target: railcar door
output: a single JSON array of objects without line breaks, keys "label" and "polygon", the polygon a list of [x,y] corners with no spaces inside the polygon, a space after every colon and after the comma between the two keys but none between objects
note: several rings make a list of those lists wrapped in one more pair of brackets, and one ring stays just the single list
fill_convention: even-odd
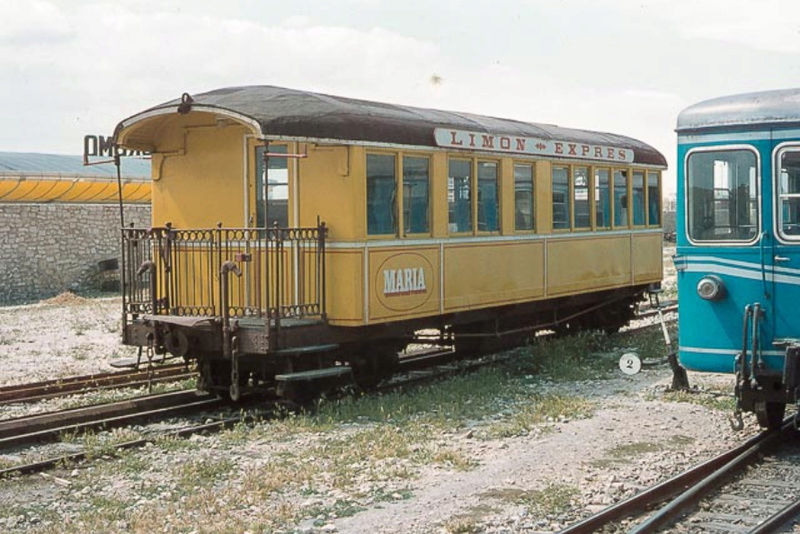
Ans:
[{"label": "railcar door", "polygon": [[774,211],[772,219],[773,229],[773,248],[771,257],[773,285],[773,299],[774,337],[778,339],[785,338],[800,338],[796,312],[800,297],[800,141],[778,143],[773,151],[772,165],[773,169],[773,207]]},{"label": "railcar door", "polygon": [[[272,156],[267,159],[267,168],[265,173],[264,157],[265,147],[256,147],[256,154],[256,227],[272,226],[277,222],[278,226],[282,228],[289,227],[289,204],[290,195],[289,184],[288,157]],[[287,145],[283,144],[269,143],[269,154],[288,154]]]}]

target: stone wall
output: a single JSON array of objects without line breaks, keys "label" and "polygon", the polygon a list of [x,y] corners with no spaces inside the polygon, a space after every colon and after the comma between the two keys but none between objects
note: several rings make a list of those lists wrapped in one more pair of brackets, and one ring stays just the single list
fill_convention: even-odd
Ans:
[{"label": "stone wall", "polygon": [[[119,257],[119,213],[117,205],[54,204],[0,204],[0,305],[28,302],[50,297],[68,290],[77,292],[99,290],[109,276],[118,279],[118,273],[102,272],[98,262]],[[132,222],[138,227],[150,227],[150,209],[149,205],[126,205],[125,210],[126,225]]]}]

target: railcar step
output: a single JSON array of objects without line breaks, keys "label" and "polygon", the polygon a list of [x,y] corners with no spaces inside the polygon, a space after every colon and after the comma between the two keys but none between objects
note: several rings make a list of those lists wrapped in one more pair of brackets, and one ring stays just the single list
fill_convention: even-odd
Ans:
[{"label": "railcar step", "polygon": [[275,376],[275,380],[279,382],[289,382],[312,381],[326,378],[339,377],[343,377],[351,375],[352,371],[350,367],[346,366],[335,366],[333,367],[290,373],[280,374]]},{"label": "railcar step", "polygon": [[339,348],[339,344],[323,344],[319,345],[313,345],[294,347],[284,348],[273,351],[269,354],[280,355],[297,355],[321,352],[328,352]]}]

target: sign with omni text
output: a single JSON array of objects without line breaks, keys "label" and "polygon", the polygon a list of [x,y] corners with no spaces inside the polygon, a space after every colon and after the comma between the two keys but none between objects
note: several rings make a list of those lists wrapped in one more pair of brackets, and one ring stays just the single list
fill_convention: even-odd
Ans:
[{"label": "sign with omni text", "polygon": [[546,139],[460,130],[445,128],[435,128],[434,135],[436,143],[439,147],[514,153],[541,156],[586,159],[630,163],[634,160],[633,150],[622,148],[568,141]]}]

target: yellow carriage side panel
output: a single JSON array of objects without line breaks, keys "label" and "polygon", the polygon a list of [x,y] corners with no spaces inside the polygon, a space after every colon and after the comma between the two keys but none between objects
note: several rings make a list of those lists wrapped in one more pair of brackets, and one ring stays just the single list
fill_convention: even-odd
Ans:
[{"label": "yellow carriage side panel", "polygon": [[646,283],[659,281],[663,278],[662,243],[662,235],[659,231],[658,233],[640,234],[633,234],[633,241],[634,283]]},{"label": "yellow carriage side panel", "polygon": [[631,263],[630,236],[605,236],[597,235],[592,237],[570,238],[552,240],[548,243],[547,260],[548,292],[550,296],[596,290],[627,285],[631,282]]},{"label": "yellow carriage side panel", "polygon": [[300,144],[300,151],[306,150],[307,158],[299,159],[299,176],[297,180],[297,189],[299,193],[300,226],[306,227],[317,226],[317,215],[329,227],[329,239],[333,241],[341,240],[362,239],[366,233],[366,192],[363,180],[357,180],[353,177],[364,175],[364,152],[362,147],[335,145]]},{"label": "yellow carriage side panel", "polygon": [[354,250],[331,249],[326,250],[327,261],[326,270],[327,311],[330,324],[337,326],[351,326],[363,324],[363,253],[362,249]]},{"label": "yellow carriage side panel", "polygon": [[396,320],[435,314],[439,313],[439,246],[434,247],[375,249],[369,251],[370,288],[369,305],[369,321]]},{"label": "yellow carriage side panel", "polygon": [[501,305],[538,298],[544,296],[544,245],[540,240],[522,243],[480,243],[446,246],[444,252],[445,263],[444,274],[444,311],[449,312],[476,306],[486,306]]},{"label": "yellow carriage side panel", "polygon": [[245,161],[243,146],[246,128],[235,125],[218,125],[213,115],[202,113],[193,113],[188,115],[174,118],[159,134],[157,144],[157,153],[153,154],[152,168],[153,180],[152,218],[154,226],[162,226],[168,221],[178,228],[210,228],[220,222],[227,227],[246,226],[244,205]]}]

